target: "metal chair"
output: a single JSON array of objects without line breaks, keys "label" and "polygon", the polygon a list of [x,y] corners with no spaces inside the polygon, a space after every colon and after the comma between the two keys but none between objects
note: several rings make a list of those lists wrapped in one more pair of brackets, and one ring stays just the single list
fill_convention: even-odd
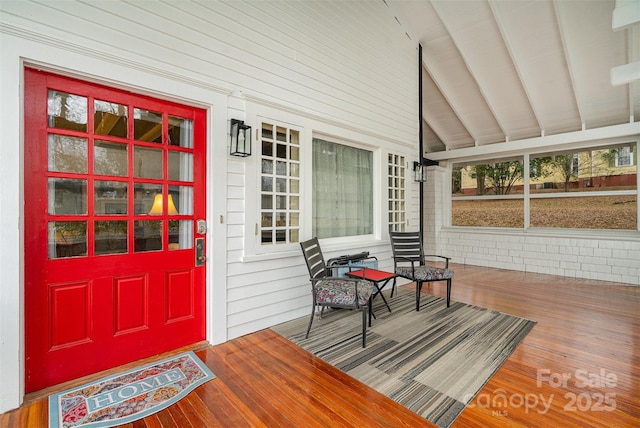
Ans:
[{"label": "metal chair", "polygon": [[[424,282],[447,281],[447,293],[446,302],[448,308],[450,305],[451,285],[454,272],[448,268],[450,257],[435,255],[424,255],[423,248],[419,232],[399,232],[389,231],[393,253],[395,273],[399,276],[416,282],[416,311],[420,310],[420,298],[422,285]],[[440,268],[427,265],[425,262],[425,257],[437,257],[445,260],[445,268]]]},{"label": "metal chair", "polygon": [[366,348],[367,313],[369,325],[371,325],[371,297],[375,289],[374,285],[369,281],[351,278],[343,278],[331,276],[332,268],[326,266],[324,258],[317,237],[300,243],[305,260],[309,271],[312,290],[313,304],[310,319],[305,338],[308,338],[317,306],[320,307],[320,316],[326,307],[362,310],[362,346]]}]

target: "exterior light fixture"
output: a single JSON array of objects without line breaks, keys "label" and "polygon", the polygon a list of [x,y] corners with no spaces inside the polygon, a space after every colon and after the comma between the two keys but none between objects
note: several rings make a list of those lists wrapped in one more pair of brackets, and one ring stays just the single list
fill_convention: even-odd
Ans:
[{"label": "exterior light fixture", "polygon": [[418,162],[414,162],[413,165],[414,176],[414,180],[417,182],[425,182],[427,177],[426,173],[426,169],[424,165],[422,163]]},{"label": "exterior light fixture", "polygon": [[230,151],[231,156],[246,157],[251,155],[251,127],[244,124],[244,121],[233,119],[230,120],[230,134],[231,138]]}]

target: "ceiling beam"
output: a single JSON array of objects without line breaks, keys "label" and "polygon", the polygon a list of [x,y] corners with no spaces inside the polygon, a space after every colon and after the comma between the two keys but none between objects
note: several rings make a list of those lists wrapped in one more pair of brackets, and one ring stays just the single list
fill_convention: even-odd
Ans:
[{"label": "ceiling beam", "polygon": [[541,137],[529,138],[511,142],[505,142],[469,148],[450,150],[446,152],[436,152],[428,154],[430,159],[436,161],[442,161],[474,158],[483,159],[516,155],[521,155],[525,153],[542,153],[570,149],[574,146],[595,145],[636,141],[640,138],[640,122],[631,123],[571,132]]},{"label": "ceiling beam", "polygon": [[574,67],[571,60],[570,49],[567,40],[568,39],[567,30],[562,17],[561,6],[561,0],[553,0],[553,6],[559,33],[564,51],[565,55],[565,59],[567,66],[567,70],[571,84],[575,102],[583,129],[584,130],[586,126],[585,121],[585,116],[579,94],[576,87]]},{"label": "ceiling beam", "polygon": [[449,35],[451,40],[467,69],[471,78],[475,84],[484,102],[500,129],[503,135],[508,141],[509,134],[503,120],[496,113],[495,109],[490,102],[483,88],[485,86],[479,83],[479,74],[474,68],[461,45],[461,42],[457,38],[458,32],[454,31],[448,24],[446,19],[442,15],[447,15],[442,2],[432,1],[432,6]]},{"label": "ceiling beam", "polygon": [[640,79],[640,60],[635,62],[615,67],[611,69],[611,85],[616,86],[626,84],[636,80]]},{"label": "ceiling beam", "polygon": [[640,0],[617,0],[612,15],[612,29],[615,31],[622,30],[640,22]]}]

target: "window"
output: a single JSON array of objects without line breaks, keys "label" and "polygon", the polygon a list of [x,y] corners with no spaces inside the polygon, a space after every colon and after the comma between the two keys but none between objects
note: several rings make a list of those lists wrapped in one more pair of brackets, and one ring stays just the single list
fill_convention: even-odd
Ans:
[{"label": "window", "polygon": [[388,155],[388,220],[390,229],[394,231],[404,231],[406,223],[405,196],[405,158],[402,156],[391,154]]},{"label": "window", "polygon": [[293,243],[299,242],[300,218],[300,131],[274,124],[263,122],[261,126],[261,199],[260,203],[261,223],[261,245],[269,245]]},{"label": "window", "polygon": [[[452,226],[510,227],[519,228],[537,227],[546,228],[637,230],[637,202],[638,192],[636,175],[637,169],[633,161],[636,151],[635,144],[612,147],[596,147],[574,151],[525,155],[524,160],[496,159],[494,163],[480,164],[456,164],[452,171]],[[528,216],[525,216],[524,206],[527,201],[529,206]],[[524,166],[527,161],[529,165],[529,173],[526,177]]]},{"label": "window", "polygon": [[[107,101],[92,97],[86,92],[77,94],[50,89],[47,92],[47,166],[49,258],[100,256],[156,251],[189,249],[193,248],[194,182],[194,122],[192,110],[153,101],[155,111],[138,106],[146,102],[142,98],[115,93],[109,94],[122,102]],[[176,111],[187,114],[187,118],[171,114]]]},{"label": "window", "polygon": [[625,146],[615,150],[615,165],[618,167],[629,166],[633,166],[633,153],[630,146]]},{"label": "window", "polygon": [[312,207],[312,235],[321,238],[341,237],[373,234],[373,155],[371,151],[361,149],[317,138],[313,138]]},{"label": "window", "polygon": [[452,225],[457,226],[496,227],[520,228],[524,227],[524,210],[522,178],[524,173],[523,162],[521,158],[514,159],[501,159],[493,163],[463,164],[454,165],[452,177]]}]

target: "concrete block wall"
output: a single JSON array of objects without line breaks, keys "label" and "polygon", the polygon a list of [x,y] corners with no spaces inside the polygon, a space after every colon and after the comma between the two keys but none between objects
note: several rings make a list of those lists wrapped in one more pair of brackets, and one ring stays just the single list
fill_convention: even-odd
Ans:
[{"label": "concrete block wall", "polygon": [[452,262],[457,263],[573,277],[610,281],[633,285],[640,285],[640,241],[622,238],[584,237],[563,236],[559,233],[552,236],[532,233],[488,230],[467,231],[451,228],[444,228],[439,235],[440,246],[442,253],[453,258]]}]

